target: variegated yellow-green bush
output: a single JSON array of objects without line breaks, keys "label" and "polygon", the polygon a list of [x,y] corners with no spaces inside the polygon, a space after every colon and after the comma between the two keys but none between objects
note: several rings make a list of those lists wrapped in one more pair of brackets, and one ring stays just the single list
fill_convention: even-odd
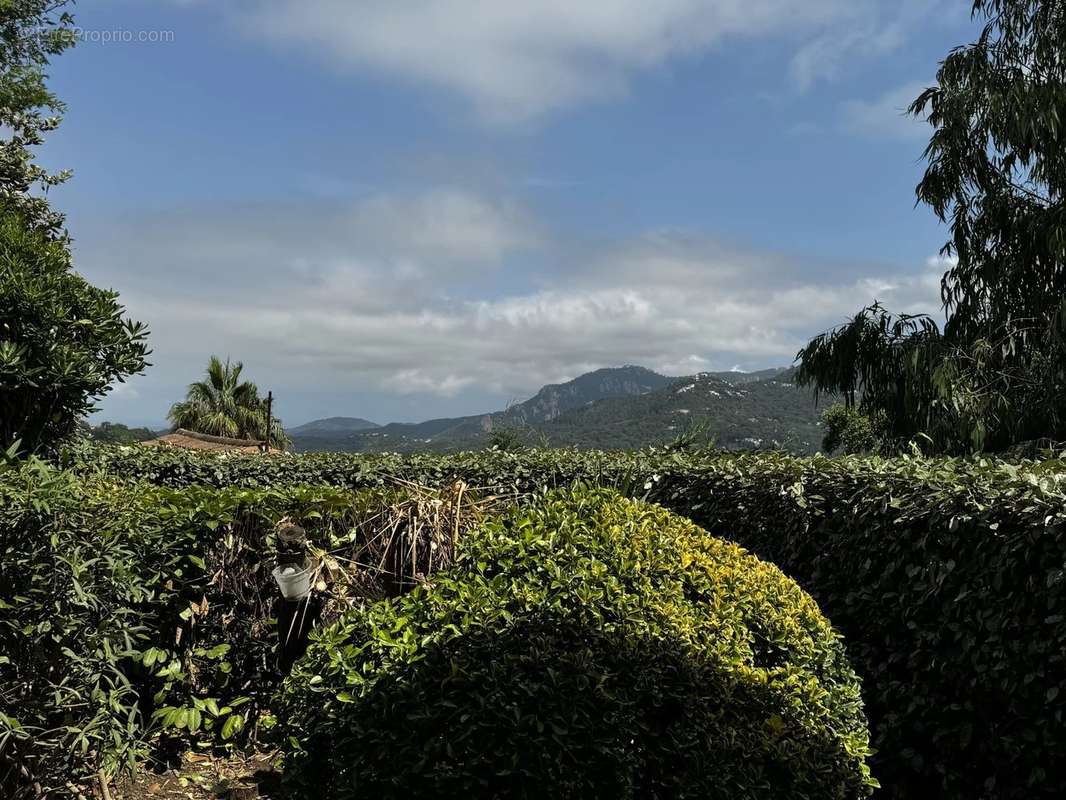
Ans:
[{"label": "variegated yellow-green bush", "polygon": [[868,735],[858,684],[839,639],[812,599],[780,571],[657,506],[627,500],[610,490],[579,488],[540,496],[466,539],[455,567],[399,600],[381,602],[352,613],[320,635],[279,694],[277,711],[289,735],[287,777],[299,794],[330,800],[412,797],[691,798],[825,800],[868,797],[875,785],[867,767]]}]

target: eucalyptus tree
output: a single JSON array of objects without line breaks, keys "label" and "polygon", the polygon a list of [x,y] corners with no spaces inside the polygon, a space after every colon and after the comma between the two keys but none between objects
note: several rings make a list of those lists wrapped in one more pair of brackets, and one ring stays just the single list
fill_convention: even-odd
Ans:
[{"label": "eucalyptus tree", "polygon": [[185,400],[174,404],[169,411],[168,418],[175,427],[211,435],[260,440],[268,438],[273,446],[286,447],[289,441],[279,420],[271,414],[268,422],[267,403],[260,397],[258,388],[254,382],[242,379],[243,366],[241,362],[222,361],[216,356],[211,356],[203,379],[189,385]]},{"label": "eucalyptus tree", "polygon": [[984,24],[976,42],[953,50],[938,68],[937,85],[924,91],[911,106],[912,113],[926,117],[933,130],[925,155],[928,165],[916,193],[950,228],[950,238],[942,252],[950,264],[940,286],[946,321],[942,330],[926,317],[893,316],[875,304],[844,326],[817,338],[799,353],[801,379],[821,391],[846,391],[866,412],[884,411],[890,430],[901,437],[925,434],[940,451],[999,450],[1037,439],[1066,440],[1066,260],[1066,134],[1066,4],[1060,0],[974,0],[972,14]]}]

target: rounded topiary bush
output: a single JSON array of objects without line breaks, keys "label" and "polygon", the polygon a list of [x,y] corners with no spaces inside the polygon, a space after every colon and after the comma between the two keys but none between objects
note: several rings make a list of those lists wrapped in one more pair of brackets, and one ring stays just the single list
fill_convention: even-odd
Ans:
[{"label": "rounded topiary bush", "polygon": [[582,489],[548,494],[485,526],[461,543],[455,567],[399,600],[374,603],[322,631],[279,693],[278,707],[287,750],[286,778],[301,795],[321,798],[497,797],[650,798],[857,798],[869,796],[875,784],[866,767],[868,735],[856,676],[848,665],[842,644],[811,599],[777,569],[656,506],[629,501],[610,491]]}]

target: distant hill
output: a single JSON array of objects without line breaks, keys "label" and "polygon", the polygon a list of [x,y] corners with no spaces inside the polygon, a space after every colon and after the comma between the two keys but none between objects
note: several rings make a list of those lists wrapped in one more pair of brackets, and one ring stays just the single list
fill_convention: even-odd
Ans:
[{"label": "distant hill", "polygon": [[735,385],[779,378],[793,374],[795,368],[785,367],[765,369],[753,372],[745,372],[734,370],[722,372],[715,372],[699,373],[703,375],[708,375],[725,380]]},{"label": "distant hill", "polygon": [[633,448],[666,443],[697,425],[704,425],[719,447],[727,449],[784,449],[799,453],[811,453],[818,449],[822,436],[819,424],[819,414],[810,391],[795,387],[790,370],[776,370],[763,377],[731,373],[704,373],[675,381],[668,387],[640,397],[606,399],[586,408],[570,412],[539,428],[552,444],[596,448]]},{"label": "distant hill", "polygon": [[533,397],[499,412],[462,417],[434,419],[419,423],[392,423],[372,429],[332,438],[327,435],[308,437],[297,433],[298,429],[290,430],[296,449],[304,451],[315,450],[398,451],[457,449],[465,447],[480,447],[493,428],[501,426],[526,427],[547,422],[570,410],[586,406],[606,398],[622,395],[640,395],[668,385],[674,380],[639,366],[626,366],[617,368],[607,368],[584,374],[569,382],[545,386]]},{"label": "distant hill", "polygon": [[687,378],[669,378],[637,365],[597,370],[562,384],[545,386],[530,399],[499,412],[464,417],[435,419],[420,423],[394,423],[362,429],[318,427],[310,434],[300,431],[331,421],[321,420],[290,431],[297,449],[365,452],[394,451],[405,452],[474,449],[486,446],[493,431],[502,428],[517,429],[528,439],[553,445],[623,449],[666,443],[697,423],[704,423],[721,447],[732,449],[783,448],[802,453],[814,452],[822,439],[811,391],[797,388],[791,380],[794,371],[785,368],[749,373],[728,372],[704,373]]},{"label": "distant hill", "polygon": [[287,430],[294,443],[295,448],[302,451],[350,449],[354,444],[350,441],[355,434],[380,427],[378,424],[361,418],[347,417],[331,417],[310,422]]},{"label": "distant hill", "polygon": [[676,379],[663,376],[643,367],[634,366],[598,370],[584,374],[566,383],[546,385],[531,399],[512,406],[502,413],[493,415],[494,421],[500,424],[519,425],[533,425],[550,422],[571,410],[583,408],[607,398],[642,396],[672,384]]},{"label": "distant hill", "polygon": [[101,443],[127,445],[149,440],[155,438],[157,434],[151,429],[143,427],[137,428],[131,428],[123,424],[105,421],[94,427],[83,421],[82,429],[93,440]]},{"label": "distant hill", "polygon": [[288,430],[289,434],[306,435],[314,435],[332,433],[345,433],[370,429],[379,428],[378,424],[361,418],[345,417],[337,417],[315,420]]}]

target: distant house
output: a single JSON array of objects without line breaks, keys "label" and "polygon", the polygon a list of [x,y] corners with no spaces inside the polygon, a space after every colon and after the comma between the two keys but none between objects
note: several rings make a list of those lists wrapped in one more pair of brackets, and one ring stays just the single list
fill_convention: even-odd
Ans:
[{"label": "distant house", "polygon": [[272,452],[279,452],[274,448],[268,448],[266,441],[215,436],[191,431],[179,427],[171,433],[140,443],[147,446],[173,447],[196,450],[253,454]]}]

